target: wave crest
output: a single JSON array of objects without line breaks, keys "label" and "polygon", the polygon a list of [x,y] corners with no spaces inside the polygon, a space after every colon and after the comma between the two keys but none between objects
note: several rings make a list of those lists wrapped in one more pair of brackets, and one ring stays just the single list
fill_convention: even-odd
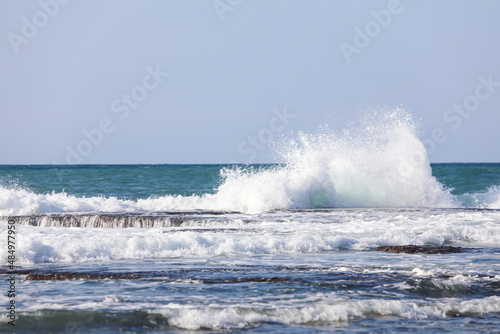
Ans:
[{"label": "wave crest", "polygon": [[417,207],[428,206],[433,207],[454,206],[454,200],[450,193],[433,177],[429,161],[424,146],[416,134],[416,128],[409,114],[401,109],[375,112],[365,115],[360,123],[338,134],[326,128],[314,135],[299,134],[298,139],[288,142],[281,150],[281,154],[286,162],[285,166],[259,172],[240,170],[234,170],[225,174],[225,180],[214,197],[225,202],[233,202],[231,208],[241,211],[252,212],[290,208],[377,207]]},{"label": "wave crest", "polygon": [[410,114],[404,110],[398,109],[382,110],[365,114],[357,124],[352,125],[345,130],[337,132],[326,126],[314,134],[299,133],[297,137],[281,145],[278,151],[285,164],[256,168],[252,166],[225,168],[221,171],[222,182],[214,194],[186,196],[174,195],[133,200],[125,200],[114,197],[78,197],[64,193],[36,194],[27,190],[18,188],[11,189],[0,187],[0,215],[24,215],[46,213],[89,212],[153,212],[175,210],[197,210],[236,211],[250,213],[289,209],[356,207],[466,207],[500,208],[500,191],[498,187],[494,187],[484,194],[454,196],[433,177],[425,147],[418,137],[417,128]]}]

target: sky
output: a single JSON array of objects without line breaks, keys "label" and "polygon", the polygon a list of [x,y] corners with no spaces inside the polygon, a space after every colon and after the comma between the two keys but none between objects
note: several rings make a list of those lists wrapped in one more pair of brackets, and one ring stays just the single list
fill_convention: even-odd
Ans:
[{"label": "sky", "polygon": [[89,164],[274,162],[271,141],[300,131],[308,133],[327,123],[340,129],[359,117],[360,110],[405,107],[420,125],[420,135],[426,146],[431,162],[500,162],[500,19],[500,1],[414,0],[355,1],[309,0],[162,0],[140,1],[123,0],[97,1],[40,0],[36,1],[0,1],[0,164],[27,164],[78,163]]}]

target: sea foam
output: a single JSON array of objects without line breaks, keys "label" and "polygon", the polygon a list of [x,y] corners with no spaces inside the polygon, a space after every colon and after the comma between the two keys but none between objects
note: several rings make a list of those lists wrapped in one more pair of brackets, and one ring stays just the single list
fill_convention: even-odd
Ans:
[{"label": "sea foam", "polygon": [[344,322],[371,317],[382,317],[391,316],[406,319],[441,319],[455,315],[479,315],[500,312],[500,297],[493,296],[485,298],[468,300],[459,302],[431,302],[423,303],[414,301],[384,300],[371,300],[351,301],[332,303],[315,303],[309,306],[286,308],[259,308],[239,307],[229,308],[217,307],[191,308],[180,305],[170,305],[170,309],[149,311],[153,313],[158,313],[166,316],[171,324],[177,327],[190,330],[197,330],[204,329],[219,330],[240,329],[268,322],[287,324],[302,324]]},{"label": "sea foam", "polygon": [[[199,225],[159,228],[88,228],[40,227],[20,224],[16,228],[16,256],[18,265],[31,265],[41,263],[77,263],[122,260],[141,260],[145,259],[237,257],[253,255],[297,254],[330,252],[340,250],[367,251],[383,245],[459,245],[465,247],[497,247],[500,243],[500,234],[498,228],[498,211],[454,210],[437,211],[403,210],[402,211],[368,210],[334,210],[317,214],[312,212],[294,213],[291,217],[279,212],[255,215],[235,215],[234,220],[220,221],[214,216],[209,226],[206,221]],[[7,222],[0,218],[0,238],[7,239]],[[0,258],[7,258],[9,249],[0,247]],[[378,257],[393,255],[381,253]]]}]

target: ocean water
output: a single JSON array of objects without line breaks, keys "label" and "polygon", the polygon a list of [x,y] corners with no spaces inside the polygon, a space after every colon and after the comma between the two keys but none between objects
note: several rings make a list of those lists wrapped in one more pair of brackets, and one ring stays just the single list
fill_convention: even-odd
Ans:
[{"label": "ocean water", "polygon": [[[0,255],[2,259],[0,304],[3,310],[0,333],[162,333],[223,332],[292,333],[316,332],[399,333],[495,333],[500,329],[500,164],[431,164],[410,116],[400,111],[372,115],[339,133],[325,128],[313,134],[301,134],[276,149],[281,164],[259,165],[146,165],[0,166]],[[463,253],[435,254],[397,254],[375,250],[382,245],[422,245],[463,247]],[[15,276],[16,327],[8,324],[9,277]],[[8,268],[8,226],[15,224],[15,269]]]}]

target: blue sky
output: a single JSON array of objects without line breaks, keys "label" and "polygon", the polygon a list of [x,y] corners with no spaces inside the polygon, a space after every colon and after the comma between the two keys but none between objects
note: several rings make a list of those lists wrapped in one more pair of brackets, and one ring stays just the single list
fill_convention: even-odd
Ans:
[{"label": "blue sky", "polygon": [[299,131],[310,132],[327,122],[341,128],[358,117],[361,109],[405,106],[419,123],[432,162],[500,162],[500,64],[499,21],[500,1],[394,1],[260,0],[93,1],[41,0],[41,1],[0,1],[0,99],[1,103],[0,164],[91,163],[208,163],[273,161],[268,139]]}]

